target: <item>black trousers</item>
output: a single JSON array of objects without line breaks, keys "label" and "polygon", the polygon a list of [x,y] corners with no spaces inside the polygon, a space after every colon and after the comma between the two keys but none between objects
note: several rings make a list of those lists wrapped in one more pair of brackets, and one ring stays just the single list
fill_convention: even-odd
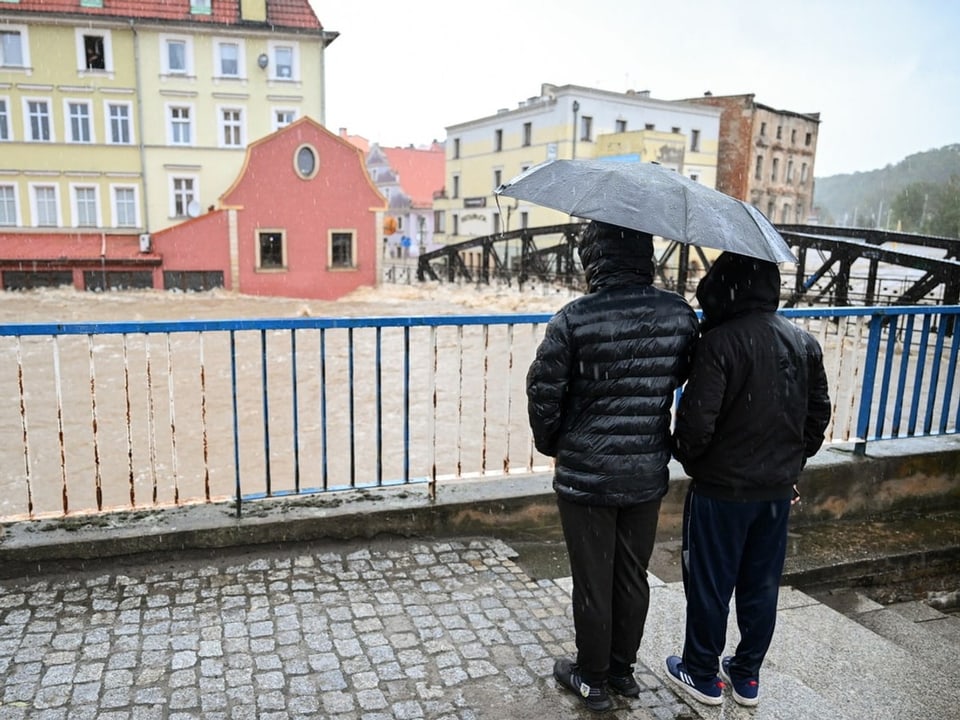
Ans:
[{"label": "black trousers", "polygon": [[746,502],[724,501],[705,497],[690,490],[685,501],[683,531],[683,575],[687,604],[683,661],[689,674],[697,680],[710,680],[717,675],[719,658],[725,647],[730,598],[736,592],[736,610],[740,639],[730,666],[732,676],[757,678],[774,633],[779,587],[785,557],[790,500]]},{"label": "black trousers", "polygon": [[649,589],[647,569],[654,545],[659,514],[660,500],[627,507],[613,507],[580,505],[558,497],[558,506],[569,557],[573,582],[572,601],[577,650],[577,663],[584,681],[591,685],[600,684],[610,674],[624,675],[632,671],[640,644],[649,605]]}]

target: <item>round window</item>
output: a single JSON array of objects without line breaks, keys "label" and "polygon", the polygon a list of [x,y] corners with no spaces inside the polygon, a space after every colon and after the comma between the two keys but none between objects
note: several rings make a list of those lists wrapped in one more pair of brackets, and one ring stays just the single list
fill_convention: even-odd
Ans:
[{"label": "round window", "polygon": [[306,179],[312,178],[316,174],[318,165],[316,152],[310,145],[302,145],[297,150],[295,156],[295,167],[296,171],[301,178]]}]

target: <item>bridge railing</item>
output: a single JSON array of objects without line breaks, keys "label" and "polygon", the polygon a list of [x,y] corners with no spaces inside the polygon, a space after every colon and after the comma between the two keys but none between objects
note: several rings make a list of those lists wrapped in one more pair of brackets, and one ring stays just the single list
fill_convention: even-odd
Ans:
[{"label": "bridge railing", "polygon": [[[527,423],[525,376],[550,314],[327,318],[7,325],[0,327],[0,390],[7,399],[0,416],[0,519],[93,514],[112,509],[142,509],[233,498],[238,515],[245,503],[264,497],[426,483],[432,496],[438,483],[465,478],[491,478],[550,470],[552,460],[535,452]],[[790,309],[782,313],[815,333],[824,349],[834,413],[826,436],[832,442],[853,442],[860,453],[876,439],[956,433],[960,420],[960,400],[956,382],[960,335],[956,330],[960,306]]]}]

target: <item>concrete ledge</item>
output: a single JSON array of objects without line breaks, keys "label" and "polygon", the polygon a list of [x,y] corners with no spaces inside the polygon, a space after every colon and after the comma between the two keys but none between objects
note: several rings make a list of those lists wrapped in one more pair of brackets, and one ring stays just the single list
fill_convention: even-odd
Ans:
[{"label": "concrete ledge", "polygon": [[[197,549],[305,540],[367,538],[382,534],[436,537],[534,532],[558,524],[551,476],[539,475],[456,481],[439,484],[435,502],[429,498],[427,485],[335,492],[329,494],[246,501],[239,519],[232,501],[153,510],[121,511],[48,520],[17,521],[3,525],[0,545],[0,574],[14,574],[22,564],[51,560],[80,560],[168,550]],[[852,446],[830,446],[810,461],[800,481],[804,501],[791,520],[797,525],[909,510],[960,508],[960,435],[870,442],[865,456],[854,455]],[[689,481],[677,463],[672,464],[671,484],[661,510],[661,529],[667,533],[680,529],[683,503]]]}]

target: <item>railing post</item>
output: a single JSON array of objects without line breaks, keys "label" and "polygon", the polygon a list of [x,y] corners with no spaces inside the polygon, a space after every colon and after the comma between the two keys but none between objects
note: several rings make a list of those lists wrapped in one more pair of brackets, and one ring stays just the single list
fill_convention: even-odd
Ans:
[{"label": "railing post", "polygon": [[883,324],[883,315],[878,313],[871,316],[863,377],[863,383],[857,425],[857,441],[854,448],[854,454],[858,456],[865,455],[869,429],[874,386]]}]

